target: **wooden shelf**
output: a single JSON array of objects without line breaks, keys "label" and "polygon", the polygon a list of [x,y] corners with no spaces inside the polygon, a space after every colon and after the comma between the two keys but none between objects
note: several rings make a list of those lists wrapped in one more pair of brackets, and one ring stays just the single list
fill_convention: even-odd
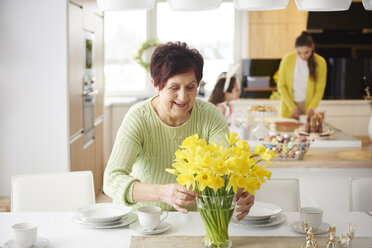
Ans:
[{"label": "wooden shelf", "polygon": [[263,88],[246,88],[245,86],[244,91],[250,92],[254,92],[261,91],[261,92],[266,91],[277,91],[277,87]]}]

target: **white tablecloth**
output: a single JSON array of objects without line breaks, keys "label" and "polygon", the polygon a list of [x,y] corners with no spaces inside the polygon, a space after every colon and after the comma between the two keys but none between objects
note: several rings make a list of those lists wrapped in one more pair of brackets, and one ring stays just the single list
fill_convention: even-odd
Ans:
[{"label": "white tablecloth", "polygon": [[[39,236],[47,238],[50,241],[49,248],[76,248],[85,247],[94,248],[111,247],[109,248],[129,247],[131,235],[140,235],[126,227],[114,229],[87,229],[72,223],[71,219],[74,213],[69,212],[65,213],[44,212],[40,213],[0,213],[0,246],[14,237],[11,228],[12,225],[19,222],[34,222],[39,224],[38,232]],[[362,212],[324,212],[323,221],[332,225],[336,226],[336,235],[346,234],[349,222],[357,225],[355,236],[360,237],[372,237],[372,217]],[[293,231],[289,225],[293,222],[299,220],[299,213],[293,212],[283,212],[287,217],[286,222],[277,226],[261,228],[249,228],[231,223],[229,229],[230,236],[299,236],[304,235]],[[171,212],[166,220],[173,225],[171,229],[161,235],[181,235],[200,236],[204,235],[204,226],[198,212],[193,212],[185,215],[177,212]],[[372,243],[368,247],[372,247]]]}]

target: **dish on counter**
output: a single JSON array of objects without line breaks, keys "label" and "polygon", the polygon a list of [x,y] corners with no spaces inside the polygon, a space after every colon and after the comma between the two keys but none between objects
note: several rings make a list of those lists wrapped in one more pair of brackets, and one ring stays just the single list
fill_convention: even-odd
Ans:
[{"label": "dish on counter", "polygon": [[261,139],[261,143],[266,147],[274,151],[276,156],[273,160],[301,160],[304,156],[308,150],[310,146],[310,139],[304,136],[297,136],[285,134],[281,135],[280,133],[275,135],[271,135]]},{"label": "dish on counter", "polygon": [[255,201],[249,212],[249,214],[243,219],[254,221],[262,221],[270,219],[273,216],[279,214],[282,210],[278,205],[270,203],[265,202]]},{"label": "dish on counter", "polygon": [[[327,233],[330,226],[328,223],[324,223],[324,221],[318,228],[314,230],[314,234],[317,235],[323,234]],[[302,228],[302,224],[301,221],[294,221],[296,222],[292,222],[290,226],[291,226],[292,230],[293,230],[300,233],[305,234],[305,232]]]},{"label": "dish on counter", "polygon": [[140,225],[138,221],[137,221],[133,223],[129,226],[129,230],[130,229],[137,232],[141,234],[150,235],[159,234],[164,232],[171,228],[171,224],[167,222],[161,222],[158,227],[151,231],[150,230],[146,230]]},{"label": "dish on counter", "polygon": [[257,228],[273,226],[278,225],[284,222],[287,218],[284,214],[280,213],[279,214],[272,216],[268,219],[265,221],[257,222],[259,221],[254,221],[246,219],[246,216],[243,220],[239,221],[236,218],[236,216],[233,216],[231,222],[234,224],[249,227]]},{"label": "dish on counter", "polygon": [[79,225],[83,227],[89,228],[100,229],[108,229],[121,227],[126,226],[132,223],[137,220],[137,215],[134,213],[129,213],[121,219],[120,220],[106,223],[96,223],[88,222],[82,219],[77,215],[75,214],[72,218],[72,222]]},{"label": "dish on counter", "polygon": [[76,213],[81,219],[87,222],[94,223],[107,223],[111,222],[118,221],[128,214],[132,211],[132,208],[130,207],[125,206],[121,204],[105,203],[99,203],[97,204],[92,204],[85,206],[82,207],[77,210]]}]

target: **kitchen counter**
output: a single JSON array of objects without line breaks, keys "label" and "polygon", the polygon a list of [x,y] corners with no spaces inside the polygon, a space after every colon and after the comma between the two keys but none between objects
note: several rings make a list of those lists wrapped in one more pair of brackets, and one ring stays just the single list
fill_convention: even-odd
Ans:
[{"label": "kitchen counter", "polygon": [[372,168],[372,149],[368,147],[364,147],[359,149],[351,148],[340,148],[318,149],[312,149],[311,146],[309,150],[305,155],[303,160],[274,160],[270,168]]}]

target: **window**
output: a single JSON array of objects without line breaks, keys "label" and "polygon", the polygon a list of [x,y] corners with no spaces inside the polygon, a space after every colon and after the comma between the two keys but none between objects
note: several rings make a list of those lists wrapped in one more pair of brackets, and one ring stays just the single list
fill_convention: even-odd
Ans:
[{"label": "window", "polygon": [[222,3],[220,7],[216,10],[204,11],[186,12],[172,11],[167,2],[161,2],[156,6],[158,7],[157,16],[157,34],[158,38],[161,42],[172,41],[184,41],[190,46],[197,49],[203,56],[205,62],[202,80],[206,82],[206,91],[211,93],[218,75],[222,72],[227,70],[229,64],[233,63],[234,47],[234,5],[230,2]]},{"label": "window", "polygon": [[[172,11],[168,3],[164,1],[161,1],[156,4],[155,8],[147,13],[143,11],[105,12],[105,70],[106,96],[135,96],[140,97],[153,95],[153,91],[151,86],[149,73],[140,66],[134,62],[133,57],[137,52],[142,43],[151,38],[157,38],[160,42],[177,41],[184,41],[191,47],[196,48],[204,56],[204,75],[202,80],[207,83],[205,87],[207,94],[211,92],[213,88],[218,75],[222,72],[227,70],[229,64],[234,62],[234,53],[235,10],[233,2],[223,2],[217,10],[185,12]],[[239,61],[236,57],[235,61]]]},{"label": "window", "polygon": [[145,10],[139,11],[111,12],[105,12],[105,32],[104,36],[105,46],[105,63],[104,67],[105,81],[105,90],[107,96],[123,96],[125,95],[140,96],[144,94],[148,88],[146,84],[146,73],[144,69],[136,63],[135,63],[133,59],[139,47],[147,38],[147,14]]}]

